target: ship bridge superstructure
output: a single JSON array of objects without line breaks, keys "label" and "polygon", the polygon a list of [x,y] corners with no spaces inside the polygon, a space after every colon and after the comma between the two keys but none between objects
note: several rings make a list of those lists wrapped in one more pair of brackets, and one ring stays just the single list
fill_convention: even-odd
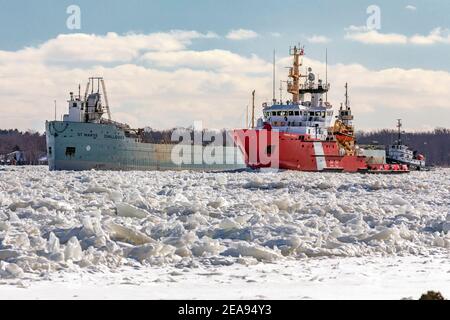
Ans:
[{"label": "ship bridge superstructure", "polygon": [[310,136],[312,139],[323,140],[327,140],[329,133],[329,128],[333,126],[334,113],[332,105],[327,100],[327,93],[330,87],[329,83],[325,83],[320,79],[316,80],[316,76],[313,72],[312,68],[308,68],[306,76],[301,73],[300,68],[303,64],[301,59],[304,54],[304,50],[295,47],[289,51],[293,57],[293,66],[290,68],[289,75],[291,79],[288,83],[288,92],[292,94],[292,100],[284,102],[282,101],[276,101],[270,106],[266,103],[263,104],[263,117],[258,119],[257,128],[261,129],[268,125],[273,129],[289,133],[296,133]]},{"label": "ship bridge superstructure", "polygon": [[[107,121],[111,121],[111,116],[104,79],[101,77],[90,77],[87,85],[84,97],[81,96],[81,87],[79,84],[79,91],[78,96],[75,96],[73,92],[70,92],[70,99],[68,100],[69,108],[69,113],[63,116],[63,120],[66,122],[74,122],[97,123],[102,122],[104,113],[108,115]],[[97,83],[97,88],[94,87]]]}]

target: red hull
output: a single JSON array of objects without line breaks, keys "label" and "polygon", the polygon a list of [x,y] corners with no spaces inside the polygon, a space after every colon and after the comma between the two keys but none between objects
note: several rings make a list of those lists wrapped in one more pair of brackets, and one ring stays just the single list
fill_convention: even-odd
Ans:
[{"label": "red hull", "polygon": [[350,156],[340,154],[340,149],[337,141],[319,141],[308,135],[286,133],[269,130],[247,130],[243,129],[234,131],[234,138],[236,143],[244,153],[246,164],[252,168],[265,168],[272,167],[282,169],[317,172],[331,171],[340,172],[376,172],[409,171],[401,166],[395,168],[382,165],[368,165],[367,160],[365,156]]}]

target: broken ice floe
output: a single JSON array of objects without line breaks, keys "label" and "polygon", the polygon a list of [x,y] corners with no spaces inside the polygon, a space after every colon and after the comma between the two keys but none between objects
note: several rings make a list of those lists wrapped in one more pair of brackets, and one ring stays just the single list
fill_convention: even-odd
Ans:
[{"label": "broken ice floe", "polygon": [[17,171],[7,168],[1,172],[0,189],[0,279],[22,278],[27,274],[43,275],[62,270],[72,272],[86,267],[93,271],[117,268],[124,265],[147,265],[193,267],[199,264],[228,266],[237,263],[247,265],[317,257],[342,257],[448,253],[450,246],[449,178],[450,170],[444,169],[431,172],[399,176],[374,176],[354,174],[331,174],[291,172],[200,173],[196,172],[49,172],[44,166]]}]

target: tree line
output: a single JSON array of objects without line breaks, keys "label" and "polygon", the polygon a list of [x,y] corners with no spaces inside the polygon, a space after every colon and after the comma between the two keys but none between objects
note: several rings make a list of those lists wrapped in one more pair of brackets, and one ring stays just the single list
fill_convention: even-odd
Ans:
[{"label": "tree line", "polygon": [[[424,132],[408,132],[402,133],[402,140],[403,144],[407,145],[413,150],[417,151],[426,157],[427,165],[438,166],[450,166],[450,129],[442,128],[437,128],[432,131]],[[395,130],[385,130],[369,132],[357,132],[357,140],[358,144],[369,144],[392,145],[398,138],[398,132]]]},{"label": "tree line", "polygon": [[[407,132],[402,134],[402,139],[404,144],[408,145],[411,149],[416,150],[420,153],[425,155],[429,165],[440,166],[450,166],[450,129],[440,128],[426,132]],[[38,132],[30,131],[23,132],[15,129],[9,130],[0,130],[0,155],[7,154],[16,151],[24,151],[28,164],[37,164],[39,158],[46,154],[46,146],[45,135]],[[379,131],[365,132],[361,131],[357,133],[357,143],[366,145],[370,144],[389,145],[394,143],[397,139],[397,131],[384,129]],[[172,134],[175,129],[163,130],[165,131],[153,130],[146,130],[143,134],[143,141],[150,143],[176,143],[171,140]],[[222,132],[225,141],[225,131]]]},{"label": "tree line", "polygon": [[38,159],[41,157],[46,155],[46,144],[45,135],[37,132],[31,131],[22,132],[16,129],[12,129],[10,130],[0,130],[0,155],[4,155],[16,151],[21,151],[25,154],[26,164],[32,164],[30,165],[38,164]]}]

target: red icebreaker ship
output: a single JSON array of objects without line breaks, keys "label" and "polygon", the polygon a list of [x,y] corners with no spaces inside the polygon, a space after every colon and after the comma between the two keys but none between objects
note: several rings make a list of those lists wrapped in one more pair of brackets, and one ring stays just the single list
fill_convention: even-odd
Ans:
[{"label": "red icebreaker ship", "polygon": [[252,129],[240,129],[234,130],[234,139],[244,154],[247,165],[252,168],[271,168],[317,172],[333,171],[338,172],[400,173],[410,172],[407,165],[387,164],[383,161],[374,162],[372,158],[365,155],[363,150],[357,147],[353,124],[353,117],[348,98],[348,89],[346,84],[345,103],[340,106],[337,116],[334,116],[333,106],[327,101],[327,93],[331,85],[318,79],[316,84],[316,77],[309,67],[306,75],[302,75],[300,71],[304,50],[294,47],[290,51],[294,61],[292,67],[289,72],[288,91],[292,96],[292,100],[285,103],[274,101],[272,105],[263,104],[263,117],[258,119],[256,127]]}]

